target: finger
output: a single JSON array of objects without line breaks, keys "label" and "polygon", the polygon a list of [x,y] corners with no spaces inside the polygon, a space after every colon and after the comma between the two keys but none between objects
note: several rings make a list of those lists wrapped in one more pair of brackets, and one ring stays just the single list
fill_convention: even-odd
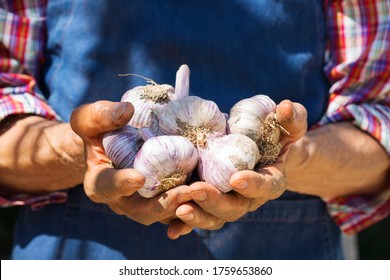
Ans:
[{"label": "finger", "polygon": [[121,198],[117,206],[126,216],[132,219],[145,225],[149,225],[158,221],[164,223],[170,222],[177,219],[175,212],[179,205],[180,204],[176,202],[178,193],[182,190],[188,186],[183,185],[171,189],[154,197],[150,198],[145,198],[141,197],[138,193],[134,193],[133,195]]},{"label": "finger", "polygon": [[307,127],[307,112],[303,105],[287,100],[285,100],[278,104],[276,111],[276,116],[280,125],[290,134],[282,134],[281,143],[283,145],[294,142],[300,138],[306,133]]},{"label": "finger", "polygon": [[84,182],[84,188],[87,195],[95,202],[101,202],[112,201],[121,197],[122,197],[131,195],[144,185],[145,179],[142,174],[134,169],[123,169],[119,170],[103,165],[97,165],[92,168],[89,168],[86,174]]},{"label": "finger", "polygon": [[188,225],[194,228],[198,228],[210,230],[215,230],[221,228],[225,221],[203,210],[197,205],[193,203],[189,203],[187,204],[183,204],[178,207],[176,211],[176,216]]},{"label": "finger", "polygon": [[98,101],[98,102],[83,105],[74,110],[71,116],[70,123],[72,128],[84,141],[101,135],[106,132],[118,129],[128,123],[134,112],[134,108],[131,103],[125,102]]},{"label": "finger", "polygon": [[179,219],[174,219],[169,225],[167,231],[167,235],[170,239],[174,240],[180,237],[181,236],[188,234],[193,231],[193,227],[185,223]]},{"label": "finger", "polygon": [[203,209],[203,211],[226,221],[234,221],[246,214],[251,203],[250,199],[247,198],[237,193],[232,192],[224,194],[219,191],[218,189],[211,185],[203,182],[196,182],[191,185],[187,188],[183,190],[181,194],[179,195],[179,199],[185,197],[191,197],[192,200]]},{"label": "finger", "polygon": [[[274,166],[267,166],[262,168],[260,172],[251,171],[247,170],[237,172],[233,174],[230,180],[231,185],[235,191],[246,197],[255,199],[258,204],[264,203],[269,200],[275,199],[284,193],[287,184],[285,178],[284,173],[279,169]],[[261,205],[255,205],[258,207]]]}]

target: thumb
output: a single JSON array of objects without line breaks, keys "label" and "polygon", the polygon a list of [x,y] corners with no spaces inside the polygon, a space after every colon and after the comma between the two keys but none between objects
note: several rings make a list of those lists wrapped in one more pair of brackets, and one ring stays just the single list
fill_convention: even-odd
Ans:
[{"label": "thumb", "polygon": [[307,130],[307,112],[304,106],[299,103],[288,101],[290,100],[284,100],[277,105],[276,116],[278,120],[280,125],[289,133],[287,134],[282,134],[281,142],[283,146],[294,142],[301,138],[305,134]]},{"label": "thumb", "polygon": [[101,136],[103,133],[121,128],[127,124],[131,118],[134,112],[134,108],[132,104],[128,102],[98,101],[94,103],[85,104],[75,109],[72,114],[70,120],[70,124],[75,133],[79,135],[83,140],[88,142],[89,139]]}]

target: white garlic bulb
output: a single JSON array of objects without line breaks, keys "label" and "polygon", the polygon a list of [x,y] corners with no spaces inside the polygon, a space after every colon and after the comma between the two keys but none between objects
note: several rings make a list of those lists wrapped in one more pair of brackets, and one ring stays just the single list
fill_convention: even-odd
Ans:
[{"label": "white garlic bulb", "polygon": [[151,117],[151,127],[157,135],[180,135],[185,137],[191,141],[196,146],[203,147],[206,145],[207,139],[210,135],[217,134],[224,135],[226,132],[227,121],[225,116],[219,109],[215,102],[195,96],[188,96],[178,100],[172,101],[163,108],[154,108]]},{"label": "white garlic bulb", "polygon": [[198,167],[198,172],[201,179],[213,185],[224,193],[229,191],[232,189],[229,182],[231,176],[236,172],[242,170],[253,170],[260,157],[258,148],[255,142],[245,135],[239,134],[230,134],[218,137],[211,137],[209,138],[205,149],[199,149],[200,160]]},{"label": "white garlic bulb", "polygon": [[131,102],[135,109],[134,114],[128,125],[138,128],[144,127],[149,125],[151,109],[156,108],[162,108],[172,100],[175,100],[189,95],[189,78],[190,72],[187,65],[182,65],[177,72],[175,86],[178,87],[176,91],[171,85],[165,84],[158,84],[152,80],[138,75],[130,74],[136,76],[144,78],[148,83],[146,86],[138,86],[129,90],[122,96],[121,101],[124,102]]},{"label": "white garlic bulb", "polygon": [[103,137],[102,141],[105,152],[107,156],[112,162],[115,168],[121,169],[126,168],[131,168],[133,165],[134,159],[144,142],[139,133],[138,129],[127,125],[120,129],[113,131],[107,132]]},{"label": "white garlic bulb", "polygon": [[181,136],[158,136],[148,139],[144,144],[134,160],[134,168],[140,172],[145,176],[145,184],[138,191],[141,196],[148,198],[152,197],[173,187],[184,184],[190,176],[193,171],[196,167],[198,162],[198,152],[192,143],[187,139]]},{"label": "white garlic bulb", "polygon": [[273,163],[279,155],[281,149],[281,145],[279,142],[281,131],[281,127],[276,118],[276,103],[266,95],[256,95],[252,97],[244,99],[236,103],[231,109],[228,122],[230,133],[236,133],[243,134],[251,138],[258,146],[261,157],[259,164],[262,165]]},{"label": "white garlic bulb", "polygon": [[148,125],[150,116],[150,109],[156,107],[162,106],[166,104],[171,100],[174,93],[174,89],[172,86],[164,84],[162,85],[155,84],[151,84],[144,86],[138,86],[126,92],[122,97],[121,102],[131,102],[135,109],[133,116],[128,124],[137,128],[140,128]]}]

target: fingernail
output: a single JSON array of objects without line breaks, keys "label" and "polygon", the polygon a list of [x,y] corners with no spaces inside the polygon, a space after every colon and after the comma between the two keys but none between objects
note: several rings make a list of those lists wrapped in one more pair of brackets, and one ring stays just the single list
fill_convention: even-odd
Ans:
[{"label": "fingernail", "polygon": [[240,190],[244,189],[248,187],[248,182],[245,180],[239,180],[235,182],[232,185],[233,188],[236,189]]},{"label": "fingernail", "polygon": [[120,103],[114,106],[114,108],[112,112],[112,118],[115,120],[120,120],[122,116],[126,109],[127,105],[127,103],[123,102]]},{"label": "fingernail", "polygon": [[125,181],[128,187],[134,188],[138,188],[137,189],[143,186],[142,184],[141,184],[137,181],[130,179],[126,179],[126,181]]},{"label": "fingernail", "polygon": [[192,221],[194,218],[194,213],[191,212],[185,215],[181,215],[180,218],[181,219],[185,221]]},{"label": "fingernail", "polygon": [[167,231],[167,234],[170,239],[173,240],[177,239],[180,235],[179,235],[178,231],[175,230],[169,227]]},{"label": "fingernail", "polygon": [[207,199],[207,195],[206,192],[202,191],[195,191],[191,193],[191,197],[196,201],[202,202],[206,200]]},{"label": "fingernail", "polygon": [[291,103],[292,109],[292,120],[296,120],[295,119],[297,115],[297,113],[294,105],[292,104],[294,103]]},{"label": "fingernail", "polygon": [[193,199],[191,197],[188,193],[178,193],[177,197],[176,198],[176,202],[180,204],[185,203],[183,202],[187,202]]}]

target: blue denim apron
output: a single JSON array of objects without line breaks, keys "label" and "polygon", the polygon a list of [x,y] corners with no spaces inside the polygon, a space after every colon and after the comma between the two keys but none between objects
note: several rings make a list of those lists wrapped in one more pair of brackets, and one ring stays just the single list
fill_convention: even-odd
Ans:
[{"label": "blue denim apron", "polygon": [[[176,70],[182,64],[188,64],[191,70],[191,94],[214,100],[225,113],[239,99],[261,93],[269,95],[277,102],[287,98],[302,103],[309,111],[309,124],[314,124],[323,114],[328,102],[328,85],[322,71],[325,40],[325,26],[322,1],[278,1],[272,0],[238,1],[144,1],[97,0],[91,1],[51,0],[48,7],[48,24],[47,67],[43,70],[40,88],[54,108],[66,122],[73,109],[81,104],[103,99],[118,101],[126,90],[146,82],[134,77],[117,77],[118,73],[134,73],[149,77],[159,83],[174,84]],[[81,186],[69,190],[68,203],[47,206],[39,211],[32,211],[27,207],[22,209],[17,224],[13,257],[17,259],[278,259],[343,259],[339,230],[328,214],[325,205],[319,198],[287,192],[280,198],[267,204],[233,223],[227,223],[222,229],[215,231],[197,230],[172,242],[166,236],[166,226],[157,223],[147,227],[115,214],[105,205],[92,203],[85,195]]]}]

